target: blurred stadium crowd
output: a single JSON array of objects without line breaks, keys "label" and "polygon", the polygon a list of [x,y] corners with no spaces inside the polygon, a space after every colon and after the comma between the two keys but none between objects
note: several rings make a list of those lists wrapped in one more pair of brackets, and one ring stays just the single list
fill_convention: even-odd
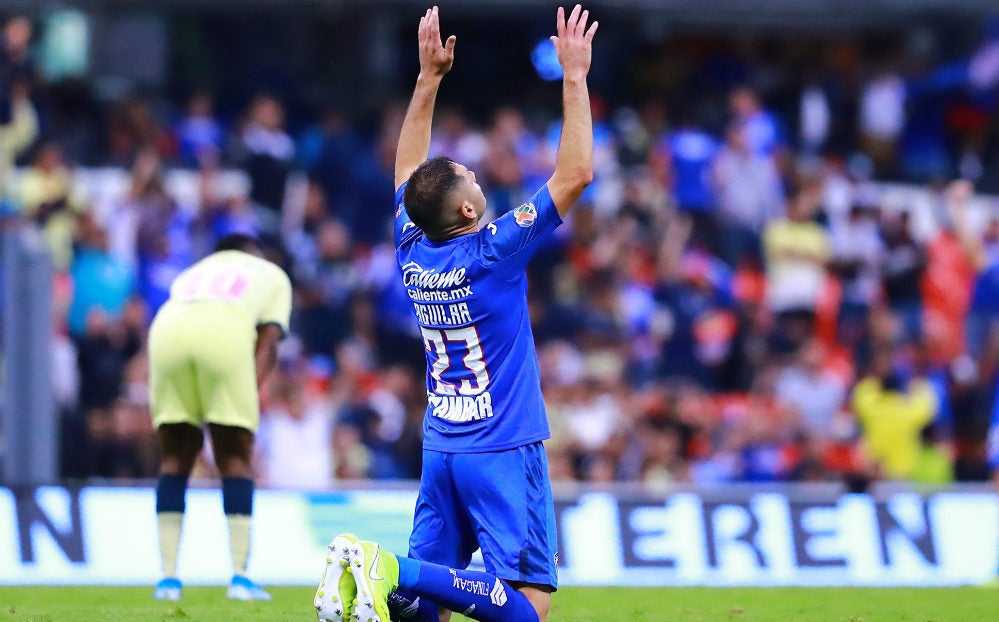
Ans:
[{"label": "blurred stadium crowd", "polygon": [[[647,98],[633,105],[594,97],[596,180],[572,216],[531,265],[530,302],[553,435],[548,447],[554,480],[643,483],[844,480],[859,489],[874,478],[936,482],[986,479],[984,435],[993,406],[999,355],[999,204],[950,179],[965,178],[993,188],[999,169],[996,116],[999,39],[987,38],[956,61],[914,68],[899,60],[829,46],[827,65],[793,90],[767,87],[803,71],[794,58],[715,56],[712,67],[682,67],[688,75],[711,77],[688,97]],[[146,329],[175,275],[232,230],[259,233],[296,284],[292,334],[282,345],[279,370],[264,389],[259,468],[263,484],[322,489],[336,480],[418,478],[424,397],[424,350],[395,266],[389,226],[393,211],[391,169],[403,104],[386,106],[376,124],[362,124],[337,108],[287,123],[281,96],[260,94],[235,118],[216,113],[211,93],[196,93],[182,105],[134,96],[100,107],[81,90],[42,82],[27,68],[12,75],[10,119],[0,129],[4,154],[18,153],[25,167],[6,191],[4,227],[37,226],[50,246],[56,274],[55,392],[62,422],[62,473],[66,478],[154,476],[157,444],[147,413]],[[448,155],[477,171],[494,215],[513,209],[547,179],[553,165],[559,129],[533,110],[499,107],[470,116],[448,107],[437,115],[431,155]],[[129,169],[127,188],[100,210],[78,180],[78,163]],[[7,66],[24,57],[23,38],[8,24]],[[231,167],[243,171],[247,183],[219,192],[218,178]],[[164,172],[188,168],[186,194],[172,191]]]}]

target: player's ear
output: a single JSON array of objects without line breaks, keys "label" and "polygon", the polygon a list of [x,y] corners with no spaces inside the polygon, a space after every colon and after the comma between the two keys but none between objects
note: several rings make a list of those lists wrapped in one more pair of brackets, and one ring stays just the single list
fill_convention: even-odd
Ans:
[{"label": "player's ear", "polygon": [[461,203],[460,210],[461,214],[464,218],[473,220],[477,220],[478,216],[474,206],[472,203],[466,200]]}]

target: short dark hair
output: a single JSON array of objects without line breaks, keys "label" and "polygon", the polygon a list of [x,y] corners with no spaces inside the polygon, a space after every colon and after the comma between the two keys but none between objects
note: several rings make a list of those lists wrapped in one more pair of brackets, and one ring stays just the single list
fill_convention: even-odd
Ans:
[{"label": "short dark hair", "polygon": [[403,196],[403,201],[410,219],[431,239],[440,239],[447,229],[455,224],[456,216],[446,209],[446,200],[449,194],[459,187],[463,179],[455,170],[455,162],[447,157],[437,157],[424,162],[411,174]]},{"label": "short dark hair", "polygon": [[262,255],[264,251],[263,245],[260,240],[253,236],[242,233],[231,233],[221,238],[215,245],[214,252],[228,251],[233,250],[252,253],[256,252]]}]

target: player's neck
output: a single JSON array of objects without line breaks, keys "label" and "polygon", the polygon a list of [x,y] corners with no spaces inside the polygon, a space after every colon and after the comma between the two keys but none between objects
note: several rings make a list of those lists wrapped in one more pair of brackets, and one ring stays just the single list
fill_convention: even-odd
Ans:
[{"label": "player's neck", "polygon": [[459,237],[476,233],[479,231],[479,224],[477,221],[445,231],[441,238],[430,240],[436,243],[441,243],[449,241]]}]

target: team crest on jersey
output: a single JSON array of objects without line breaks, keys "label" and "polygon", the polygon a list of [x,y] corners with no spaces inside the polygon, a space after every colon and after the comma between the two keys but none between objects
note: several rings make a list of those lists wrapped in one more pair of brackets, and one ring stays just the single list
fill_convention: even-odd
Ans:
[{"label": "team crest on jersey", "polygon": [[523,204],[514,210],[514,214],[517,224],[521,227],[527,228],[533,225],[537,216],[537,212],[534,204],[529,202],[524,204]]}]

